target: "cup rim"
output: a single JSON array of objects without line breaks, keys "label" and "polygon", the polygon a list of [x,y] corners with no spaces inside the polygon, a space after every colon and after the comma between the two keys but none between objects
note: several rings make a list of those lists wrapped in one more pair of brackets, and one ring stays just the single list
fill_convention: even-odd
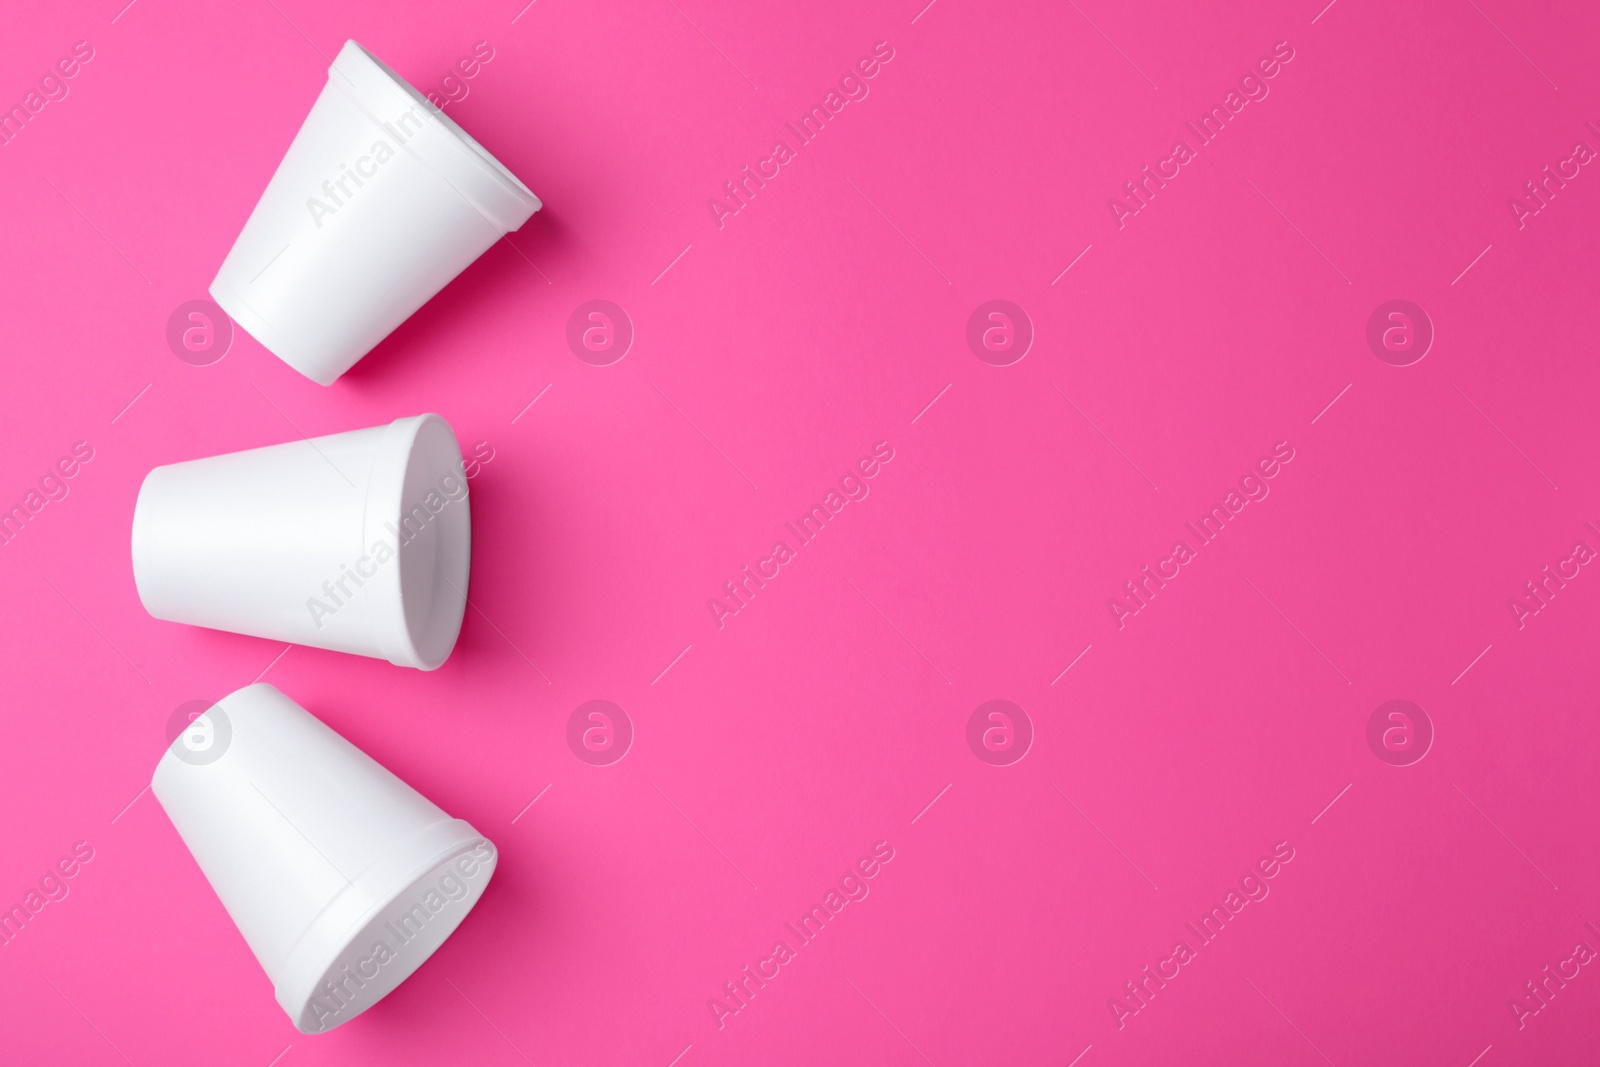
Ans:
[{"label": "cup rim", "polygon": [[[325,1033],[364,1013],[400,985],[442,945],[478,903],[498,864],[498,849],[463,819],[448,819],[430,827],[395,852],[358,875],[328,903],[292,947],[273,978],[275,997],[302,1033]],[[482,877],[468,884],[469,891],[459,902],[462,906],[450,914],[439,913],[445,924],[429,930],[437,942],[420,954],[398,960],[398,970],[380,969],[380,991],[356,1011],[320,1028],[312,1003],[350,949],[380,921],[392,905],[416,896],[421,886],[437,879],[464,854],[486,846],[491,850]],[[410,856],[421,856],[417,861],[404,862]]]},{"label": "cup rim", "polygon": [[403,95],[407,102],[418,107],[423,115],[423,121],[430,124],[479,166],[482,172],[496,182],[507,194],[527,208],[529,214],[541,209],[542,203],[536,194],[478,141],[377,56],[354,39],[349,39],[330,67],[330,75],[336,73],[348,83],[347,87],[355,88],[355,84],[340,67],[341,63],[369,64],[380,76],[379,81],[391,91]]},{"label": "cup rim", "polygon": [[[374,457],[366,496],[363,545],[394,539],[395,560],[379,565],[389,570],[381,582],[368,582],[367,591],[379,646],[392,664],[432,671],[441,666],[450,655],[458,637],[467,602],[471,546],[470,502],[459,443],[448,421],[433,412],[395,420],[386,429]],[[420,536],[402,539],[402,531],[409,533],[407,506],[426,508],[420,500],[406,501],[406,487],[420,480],[432,486],[452,475],[460,481],[463,494],[458,502],[446,497],[442,508],[418,528]],[[411,568],[418,542],[429,536],[436,554],[431,568],[420,574]]]}]

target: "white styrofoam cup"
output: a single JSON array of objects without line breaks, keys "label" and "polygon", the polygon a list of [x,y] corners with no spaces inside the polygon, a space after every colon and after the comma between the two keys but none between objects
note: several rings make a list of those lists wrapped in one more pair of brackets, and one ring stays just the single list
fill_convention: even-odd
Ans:
[{"label": "white styrofoam cup", "polygon": [[444,942],[479,899],[497,863],[495,846],[464,821],[450,816],[270,684],[257,683],[224,697],[169,746],[155,769],[151,789],[276,989],[276,999],[302,1033],[320,1033],[347,1022],[393,990]]},{"label": "white styrofoam cup", "polygon": [[212,283],[209,292],[226,313],[274,354],[320,385],[333,382],[507,232],[518,229],[541,205],[539,199],[499,161],[386,65],[353,40],[347,42],[331,66],[327,82]]},{"label": "white styrofoam cup", "polygon": [[460,445],[446,420],[426,413],[380,426],[157,467],[148,474],[138,495],[131,530],[135,584],[146,610],[156,618],[389,660],[393,664],[430,670],[440,667],[455,645],[466,607],[472,526]]}]

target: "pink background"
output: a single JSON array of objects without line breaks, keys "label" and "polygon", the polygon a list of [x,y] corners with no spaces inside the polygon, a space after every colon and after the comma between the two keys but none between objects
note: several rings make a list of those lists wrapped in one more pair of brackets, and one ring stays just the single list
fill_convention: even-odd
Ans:
[{"label": "pink background", "polygon": [[[1542,1064],[1586,1061],[1600,1040],[1600,973],[1586,966],[1521,1025],[1509,1002],[1600,926],[1595,707],[1600,578],[1587,566],[1521,628],[1507,601],[1581,542],[1600,550],[1594,355],[1600,177],[1587,165],[1520,229],[1507,201],[1583,142],[1600,148],[1593,5],[1460,0],[1165,4],[733,4],[719,0],[423,4],[109,2],[13,6],[0,42],[0,102],[13,103],[80,39],[95,56],[0,154],[7,379],[0,503],[16,503],[81,439],[95,456],[0,554],[6,722],[0,753],[0,904],[16,903],[80,840],[95,856],[0,954],[0,1060],[86,1064],[938,1064]],[[386,1002],[330,1036],[300,1036],[146,786],[174,707],[262,679],[277,685],[502,849],[494,884],[455,936]],[[141,610],[128,563],[129,522],[141,477],[157,464],[385,422],[429,409],[493,452],[473,482],[473,604],[453,658],[436,673],[157,621]],[[350,36],[428,91],[481,40],[495,52],[448,111],[545,199],[546,210],[475,264],[331,389],[312,385],[241,333],[219,363],[193,367],[167,349],[167,316],[205,288]],[[881,40],[895,52],[858,100],[720,230],[706,203]],[[822,535],[720,630],[706,604],[880,440],[895,456]],[[1295,456],[1224,532],[1120,629],[1107,603],[1280,440]],[[895,850],[870,887],[721,1027],[709,1004],[879,840]],[[1121,230],[1106,204],[1282,40],[1295,58]],[[1110,1000],[1160,959],[1278,841],[1294,850],[1269,889],[1120,1027]],[[1367,347],[1367,318],[1390,298],[1420,304],[1438,335],[1420,363],[1391,367]],[[566,745],[567,716],[597,697],[624,707],[637,736],[620,763],[591,767]],[[601,297],[625,307],[637,337],[620,363],[589,366],[564,340],[573,309]],[[967,317],[996,297],[1022,306],[1037,334],[1025,359],[997,368],[967,348]],[[1367,746],[1367,719],[1391,698],[1420,704],[1437,735],[1421,762],[1391,767]],[[1036,733],[1025,759],[992,767],[967,747],[968,717],[991,698],[1021,706]]]}]

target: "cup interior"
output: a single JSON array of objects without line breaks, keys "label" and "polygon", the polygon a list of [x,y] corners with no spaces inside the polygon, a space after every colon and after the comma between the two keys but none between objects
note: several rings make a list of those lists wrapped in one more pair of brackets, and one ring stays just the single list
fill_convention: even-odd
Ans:
[{"label": "cup interior", "polygon": [[401,605],[408,638],[425,670],[441,664],[454,646],[464,613],[470,562],[470,518],[466,484],[459,446],[449,426],[441,418],[424,417],[416,433],[406,467],[400,501],[398,560]]},{"label": "cup interior", "polygon": [[453,120],[378,57],[356,42],[350,42],[388,78],[394,88],[406,94],[422,111],[440,124],[454,138],[506,183],[523,196],[538,204],[538,197],[503,164]]},{"label": "cup interior", "polygon": [[341,936],[324,958],[309,989],[279,990],[281,999],[287,992],[292,1002],[286,1004],[298,1030],[320,1034],[351,1020],[395,989],[436,951],[465,918],[480,898],[496,866],[497,856],[493,845],[481,838],[433,862],[413,877],[407,879],[358,925]]}]

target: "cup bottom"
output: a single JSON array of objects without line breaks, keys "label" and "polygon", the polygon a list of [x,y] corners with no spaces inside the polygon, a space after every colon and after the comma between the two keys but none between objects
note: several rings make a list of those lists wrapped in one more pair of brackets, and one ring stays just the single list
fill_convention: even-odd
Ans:
[{"label": "cup bottom", "polygon": [[348,367],[332,371],[320,362],[301,357],[287,340],[241,296],[231,289],[219,283],[220,279],[213,282],[208,291],[210,296],[235,323],[270,352],[294,369],[319,385],[331,386]]}]

